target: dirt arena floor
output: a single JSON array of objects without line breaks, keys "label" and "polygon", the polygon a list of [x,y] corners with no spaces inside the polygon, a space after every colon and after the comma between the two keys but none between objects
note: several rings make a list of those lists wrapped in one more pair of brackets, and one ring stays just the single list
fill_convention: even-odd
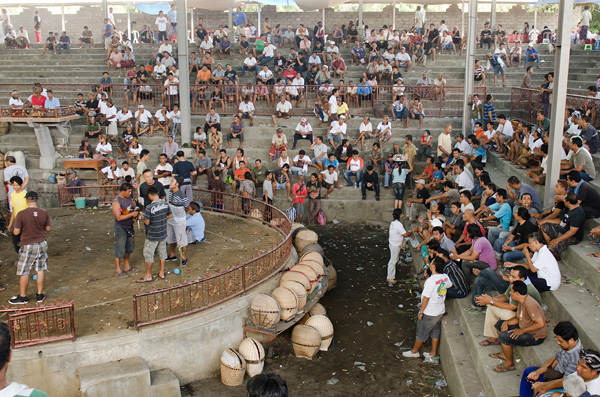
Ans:
[{"label": "dirt arena floor", "polygon": [[[132,295],[139,291],[149,291],[200,278],[208,273],[214,273],[250,259],[278,244],[282,237],[278,232],[257,222],[204,211],[202,213],[206,223],[206,239],[210,242],[188,246],[188,266],[181,268],[181,274],[174,274],[173,270],[179,267],[179,261],[166,262],[166,281],[156,278],[159,268],[158,259],[153,266],[154,282],[143,284],[134,283],[146,273],[142,250],[145,238],[143,223],[136,225],[136,249],[131,258],[131,265],[137,269],[128,278],[116,277],[113,249],[113,217],[109,207],[102,207],[97,210],[77,210],[73,208],[50,209],[52,231],[48,233],[49,255],[49,267],[45,281],[46,305],[59,300],[75,301],[75,313],[76,335],[80,336],[133,327]],[[0,236],[0,284],[7,289],[0,292],[0,306],[10,306],[7,301],[18,292],[18,278],[15,274],[16,268],[13,264],[17,257],[10,237]],[[31,277],[28,290],[29,306],[35,306],[35,282]]]},{"label": "dirt arena floor", "polygon": [[[402,280],[392,288],[385,282],[386,266],[389,256],[387,230],[358,224],[342,224],[319,226],[313,229],[318,233],[326,254],[338,272],[337,288],[330,291],[321,299],[334,326],[334,345],[331,351],[321,352],[311,361],[293,357],[290,344],[291,328],[264,346],[267,354],[265,372],[276,372],[286,380],[290,396],[424,396],[450,396],[439,364],[424,363],[422,359],[405,359],[401,353],[412,346],[415,336],[415,319],[420,288],[415,284],[413,268],[408,266],[399,267],[398,280]],[[182,395],[188,397],[247,397],[245,384],[239,387],[227,387],[220,383],[220,374],[216,373],[213,377],[182,387]],[[421,351],[430,351],[429,342]]]}]

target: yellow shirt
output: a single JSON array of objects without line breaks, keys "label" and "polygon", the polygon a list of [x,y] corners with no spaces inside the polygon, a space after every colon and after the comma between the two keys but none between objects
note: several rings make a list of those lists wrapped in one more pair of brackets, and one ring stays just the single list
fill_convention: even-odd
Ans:
[{"label": "yellow shirt", "polygon": [[338,106],[337,113],[338,115],[347,113],[348,111],[348,106],[344,101],[342,104]]},{"label": "yellow shirt", "polygon": [[27,208],[28,208],[27,203],[25,197],[27,192],[28,191],[24,190],[22,192],[18,193],[14,190],[11,194],[11,205],[13,209],[15,219],[19,212]]}]

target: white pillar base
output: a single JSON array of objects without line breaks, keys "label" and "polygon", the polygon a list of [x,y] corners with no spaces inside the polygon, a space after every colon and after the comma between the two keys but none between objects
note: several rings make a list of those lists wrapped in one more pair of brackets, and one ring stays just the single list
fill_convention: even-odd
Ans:
[{"label": "white pillar base", "polygon": [[58,146],[63,146],[68,144],[68,136],[63,127],[63,123],[44,123],[28,122],[27,124],[34,129],[40,152],[39,168],[42,169],[53,170],[56,166],[56,159],[63,157],[56,151],[52,137],[53,136],[63,141],[63,144]]}]

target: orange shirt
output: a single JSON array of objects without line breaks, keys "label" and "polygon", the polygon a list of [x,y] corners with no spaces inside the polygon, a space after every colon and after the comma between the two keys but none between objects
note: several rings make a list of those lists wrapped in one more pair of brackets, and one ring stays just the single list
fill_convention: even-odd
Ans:
[{"label": "orange shirt", "polygon": [[245,180],[245,178],[244,176],[246,172],[250,172],[250,170],[246,168],[242,170],[243,169],[239,168],[238,169],[234,171],[234,179],[239,180]]},{"label": "orange shirt", "polygon": [[209,81],[211,76],[211,72],[209,70],[203,71],[205,70],[200,70],[199,72],[198,70],[198,75],[197,75],[199,79],[207,82]]}]

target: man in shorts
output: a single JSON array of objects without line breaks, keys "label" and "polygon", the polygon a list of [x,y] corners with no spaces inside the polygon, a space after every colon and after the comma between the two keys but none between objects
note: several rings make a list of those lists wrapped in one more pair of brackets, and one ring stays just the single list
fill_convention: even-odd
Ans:
[{"label": "man in shorts", "polygon": [[90,48],[92,48],[94,43],[93,36],[93,34],[91,30],[89,30],[88,26],[84,26],[84,29],[80,38],[79,39],[80,44],[82,49],[85,48],[85,44],[88,44]]},{"label": "man in shorts", "polygon": [[31,191],[26,193],[27,208],[19,212],[15,219],[13,231],[14,234],[20,236],[20,244],[19,255],[17,263],[17,274],[20,278],[20,286],[19,295],[12,297],[9,301],[10,304],[17,305],[27,304],[29,301],[26,293],[29,282],[29,275],[35,264],[35,270],[37,274],[37,290],[36,299],[37,303],[41,303],[46,299],[43,293],[44,281],[44,273],[47,269],[48,255],[48,247],[46,239],[46,232],[51,230],[49,214],[46,210],[37,207],[38,199],[38,193]]},{"label": "man in shorts", "polygon": [[[133,229],[134,219],[140,214],[131,198],[133,187],[130,183],[123,183],[119,188],[119,192],[112,204],[112,209],[115,220],[113,229],[115,238],[114,245],[114,252],[117,276],[122,277],[129,277],[128,271],[133,271],[129,261],[130,255],[135,249],[134,228]],[[123,269],[122,271],[120,265],[123,260]]]},{"label": "man in shorts", "polygon": [[444,269],[444,260],[438,256],[433,260],[429,266],[429,271],[431,274],[424,284],[422,296],[422,302],[418,316],[418,320],[416,334],[416,340],[412,349],[403,352],[403,356],[409,358],[420,358],[419,350],[431,336],[432,342],[431,352],[422,354],[427,358],[437,356],[437,350],[439,345],[441,329],[441,321],[445,311],[445,301],[448,288],[452,287],[452,283],[447,275],[440,272]]},{"label": "man in shorts", "polygon": [[305,184],[303,175],[298,175],[298,182],[292,186],[292,192],[293,200],[292,204],[296,212],[296,222],[301,223],[303,218],[304,213],[305,199],[307,195],[307,189]]},{"label": "man in shorts", "polygon": [[159,196],[159,190],[154,186],[150,186],[147,193],[151,203],[145,207],[143,215],[146,228],[146,238],[143,251],[146,267],[146,273],[144,277],[135,281],[138,283],[152,282],[152,267],[154,260],[154,255],[158,252],[160,263],[160,270],[157,276],[161,279],[165,279],[164,273],[167,256],[167,219],[172,217],[171,209],[168,204],[161,200]]},{"label": "man in shorts", "polygon": [[338,190],[342,188],[338,185],[338,172],[333,164],[329,164],[326,170],[320,172],[318,178],[318,179],[321,184],[321,186],[327,190],[323,198],[326,200],[333,190],[335,186]]},{"label": "man in shorts", "polygon": [[186,233],[186,208],[189,206],[190,202],[183,191],[180,188],[184,181],[183,177],[177,175],[171,179],[167,200],[173,216],[167,220],[167,241],[170,251],[166,261],[173,261],[177,260],[175,253],[176,246],[179,247],[181,255],[181,266],[185,266],[188,262],[186,256],[186,248],[188,244],[188,239]]}]

